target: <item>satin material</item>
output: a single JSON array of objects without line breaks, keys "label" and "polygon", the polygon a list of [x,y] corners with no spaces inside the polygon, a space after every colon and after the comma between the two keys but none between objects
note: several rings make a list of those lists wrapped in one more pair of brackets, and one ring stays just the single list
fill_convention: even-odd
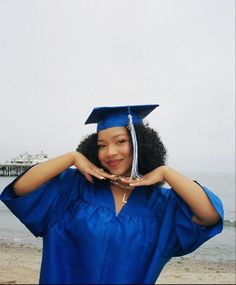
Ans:
[{"label": "satin material", "polygon": [[7,206],[25,225],[34,235],[43,237],[43,252],[40,277],[40,284],[154,284],[164,265],[174,256],[180,256],[191,252],[197,248],[206,241],[222,231],[223,225],[223,207],[221,202],[211,191],[204,187],[203,188],[221,217],[220,222],[214,226],[204,227],[194,224],[191,219],[192,213],[185,203],[178,197],[172,189],[149,187],[136,187],[133,191],[125,205],[117,216],[115,212],[114,200],[109,185],[98,189],[90,183],[76,169],[68,169],[46,184],[32,192],[22,197],[16,197],[12,191],[13,182],[5,188],[0,197]]},{"label": "satin material", "polygon": [[98,107],[94,108],[85,123],[86,124],[90,124],[97,123],[97,132],[113,127],[119,127],[128,126],[129,122],[128,115],[132,115],[134,125],[138,124],[142,124],[142,119],[144,118],[150,113],[157,107],[160,106],[157,104],[151,104],[147,105],[138,105],[118,106],[102,107]]}]

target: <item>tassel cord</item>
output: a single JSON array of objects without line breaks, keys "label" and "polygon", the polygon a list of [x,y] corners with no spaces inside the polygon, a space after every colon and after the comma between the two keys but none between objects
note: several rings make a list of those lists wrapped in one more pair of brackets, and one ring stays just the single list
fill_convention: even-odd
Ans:
[{"label": "tassel cord", "polygon": [[143,177],[139,174],[138,169],[138,146],[136,134],[132,119],[132,115],[130,114],[128,115],[129,121],[129,126],[132,140],[133,148],[133,159],[132,164],[131,175],[130,179],[135,179]]}]

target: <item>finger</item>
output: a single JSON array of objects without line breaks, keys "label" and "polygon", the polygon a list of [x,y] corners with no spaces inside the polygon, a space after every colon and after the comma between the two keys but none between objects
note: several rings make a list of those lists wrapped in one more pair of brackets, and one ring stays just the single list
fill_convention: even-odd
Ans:
[{"label": "finger", "polygon": [[103,180],[107,179],[102,175],[101,175],[95,171],[94,170],[90,170],[89,173],[91,175],[97,178],[98,179]]},{"label": "finger", "polygon": [[121,181],[125,183],[129,184],[131,180],[130,179],[129,177],[124,177],[120,178]]},{"label": "finger", "polygon": [[108,178],[109,179],[113,179],[114,177],[114,175],[109,174],[104,171],[100,170],[102,169],[94,168],[90,168],[89,173],[93,176],[101,180],[104,180]]},{"label": "finger", "polygon": [[[93,168],[92,167],[92,171],[98,175],[99,175],[100,178],[98,179],[103,179],[107,178],[109,179],[113,179],[117,176],[108,173],[103,170],[105,169]],[[102,177],[104,178],[101,178]]]},{"label": "finger", "polygon": [[87,173],[83,173],[83,174],[88,181],[92,183],[93,183],[93,179],[91,175]]},{"label": "finger", "polygon": [[126,177],[128,178],[122,178],[121,181],[127,184],[139,182],[144,180],[146,178],[141,177],[143,178],[139,178],[133,179]]},{"label": "finger", "polygon": [[137,181],[138,180],[130,182],[129,185],[132,186],[139,186],[150,185],[150,182],[147,180],[144,179]]},{"label": "finger", "polygon": [[110,179],[114,180],[116,177],[117,176],[106,172],[103,172],[102,175],[107,178]]}]

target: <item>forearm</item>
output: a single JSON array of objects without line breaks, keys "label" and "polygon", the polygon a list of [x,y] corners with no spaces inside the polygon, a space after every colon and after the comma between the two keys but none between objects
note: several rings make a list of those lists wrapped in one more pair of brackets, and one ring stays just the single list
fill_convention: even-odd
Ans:
[{"label": "forearm", "polygon": [[193,220],[197,223],[203,225],[209,225],[214,224],[219,221],[219,216],[215,210],[206,194],[202,188],[196,183],[178,172],[173,169],[168,167],[164,167],[164,176],[163,174],[164,179],[181,198],[187,203],[194,215]]},{"label": "forearm", "polygon": [[38,187],[44,184],[74,164],[74,152],[70,152],[52,159],[50,159],[47,161],[36,165],[30,169],[21,177],[17,180],[13,187],[14,192],[17,196],[21,196],[33,191],[34,190]]}]

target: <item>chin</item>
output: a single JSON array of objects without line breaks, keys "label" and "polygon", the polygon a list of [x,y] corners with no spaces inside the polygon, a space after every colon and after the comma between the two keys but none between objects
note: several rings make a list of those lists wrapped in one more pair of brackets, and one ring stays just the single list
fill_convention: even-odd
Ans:
[{"label": "chin", "polygon": [[112,175],[121,176],[123,175],[123,172],[119,171],[112,170],[110,171],[109,171]]},{"label": "chin", "polygon": [[117,170],[113,170],[109,172],[111,172],[111,174],[118,176],[130,176],[130,171],[125,171]]},{"label": "chin", "polygon": [[114,169],[107,167],[105,167],[105,165],[103,166],[106,171],[113,175],[120,176],[130,176],[131,172],[131,168],[122,167],[116,168],[112,168]]}]

